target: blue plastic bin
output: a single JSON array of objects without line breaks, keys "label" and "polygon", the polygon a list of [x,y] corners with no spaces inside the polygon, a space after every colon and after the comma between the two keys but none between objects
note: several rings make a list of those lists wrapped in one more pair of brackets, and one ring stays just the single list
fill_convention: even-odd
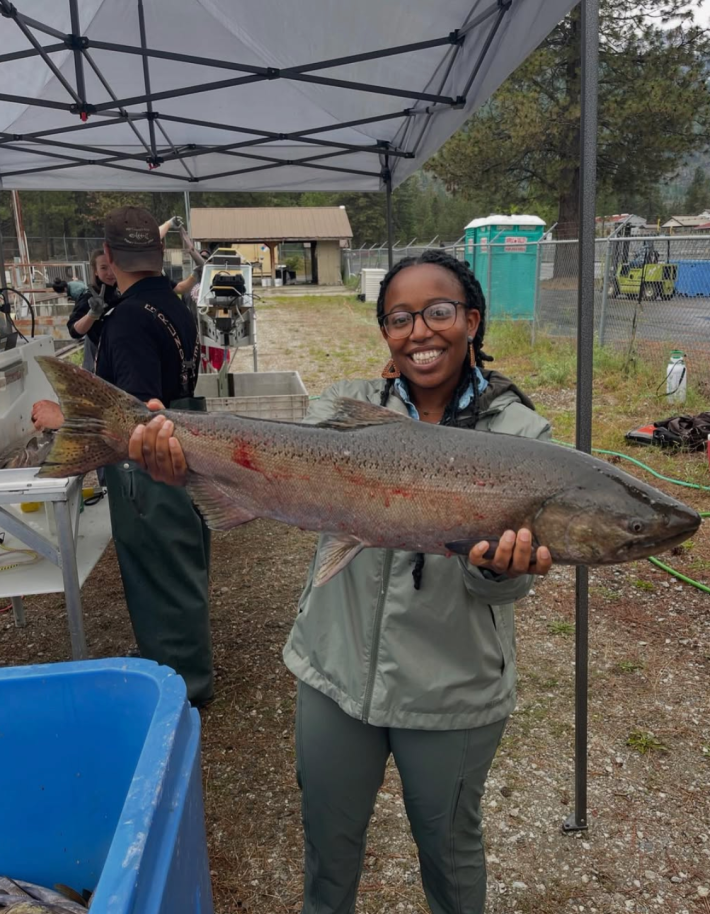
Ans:
[{"label": "blue plastic bin", "polygon": [[545,221],[536,216],[516,215],[494,215],[484,218],[475,219],[465,228],[465,244],[466,258],[480,283],[488,305],[488,316],[532,320],[534,316],[537,277],[538,245],[543,236]]},{"label": "blue plastic bin", "polygon": [[677,295],[692,297],[710,297],[710,262],[695,260],[676,260],[678,271],[675,291]]},{"label": "blue plastic bin", "polygon": [[184,681],[171,670],[146,660],[113,659],[0,669],[0,772],[2,779],[2,826],[0,830],[0,873],[49,887],[57,883],[95,891],[91,910],[101,914],[212,914],[213,906],[207,854],[200,768],[200,715],[187,702]]}]

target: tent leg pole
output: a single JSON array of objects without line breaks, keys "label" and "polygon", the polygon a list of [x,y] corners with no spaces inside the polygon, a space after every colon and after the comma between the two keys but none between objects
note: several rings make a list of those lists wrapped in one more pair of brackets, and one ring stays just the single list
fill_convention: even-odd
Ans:
[{"label": "tent leg pole", "polygon": [[394,264],[393,253],[393,222],[392,199],[392,179],[389,167],[389,159],[385,156],[385,168],[383,174],[386,192],[386,211],[387,233],[388,265],[388,269],[392,269]]},{"label": "tent leg pole", "polygon": [[191,216],[190,195],[190,191],[185,191],[184,194],[185,219],[185,223],[187,234],[192,238],[191,225]]},{"label": "tent leg pole", "polygon": [[[8,317],[10,310],[10,301],[9,294],[4,291],[0,294],[0,337],[11,332],[12,328]],[[0,289],[4,289],[7,284],[5,266],[5,256],[1,220],[0,218]],[[8,283],[12,286],[12,280]]]},{"label": "tent leg pole", "polygon": [[[594,333],[594,282],[597,128],[599,23],[599,0],[582,0],[581,11],[582,21],[581,157],[577,358],[576,448],[587,453],[591,453],[592,435],[593,349]],[[575,811],[563,824],[564,832],[574,832],[587,829],[587,778],[588,670],[588,567],[577,567],[576,573],[575,726]]]}]

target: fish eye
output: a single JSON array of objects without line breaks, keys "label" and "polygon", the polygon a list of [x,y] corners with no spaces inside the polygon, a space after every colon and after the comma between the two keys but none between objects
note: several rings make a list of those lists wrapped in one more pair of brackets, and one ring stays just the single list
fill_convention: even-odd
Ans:
[{"label": "fish eye", "polygon": [[642,521],[638,519],[633,519],[628,522],[628,527],[629,531],[635,534],[639,534],[643,532],[644,528],[644,525]]}]

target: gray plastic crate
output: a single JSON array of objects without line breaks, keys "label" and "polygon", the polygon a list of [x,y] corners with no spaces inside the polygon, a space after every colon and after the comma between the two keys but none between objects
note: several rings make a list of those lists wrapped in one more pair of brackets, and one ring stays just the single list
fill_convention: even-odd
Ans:
[{"label": "gray plastic crate", "polygon": [[279,372],[229,373],[229,386],[232,396],[220,398],[207,398],[207,412],[226,412],[254,418],[299,421],[306,415],[309,400],[307,391],[297,371],[283,371]]}]

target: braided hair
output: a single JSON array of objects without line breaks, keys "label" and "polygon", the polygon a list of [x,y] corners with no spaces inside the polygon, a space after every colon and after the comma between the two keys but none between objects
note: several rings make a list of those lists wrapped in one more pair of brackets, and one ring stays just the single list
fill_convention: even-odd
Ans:
[{"label": "braided hair", "polygon": [[[478,411],[478,380],[475,369],[482,367],[483,363],[492,359],[483,352],[482,346],[485,333],[486,303],[480,284],[468,264],[460,261],[440,249],[430,249],[415,257],[407,257],[397,263],[387,274],[381,284],[377,302],[377,321],[382,326],[385,315],[385,301],[388,288],[395,276],[409,267],[427,264],[432,264],[448,270],[459,282],[464,292],[464,307],[468,310],[477,310],[480,315],[480,321],[472,344],[475,355],[475,367],[471,366],[468,358],[462,367],[461,378],[441,420],[442,425],[457,425],[458,405],[462,396],[472,383],[473,393],[472,407],[474,418],[473,425]],[[425,557],[423,553],[417,553],[413,569],[414,588],[420,590]],[[380,396],[380,404],[385,407],[390,395],[395,380],[388,378]]]}]

